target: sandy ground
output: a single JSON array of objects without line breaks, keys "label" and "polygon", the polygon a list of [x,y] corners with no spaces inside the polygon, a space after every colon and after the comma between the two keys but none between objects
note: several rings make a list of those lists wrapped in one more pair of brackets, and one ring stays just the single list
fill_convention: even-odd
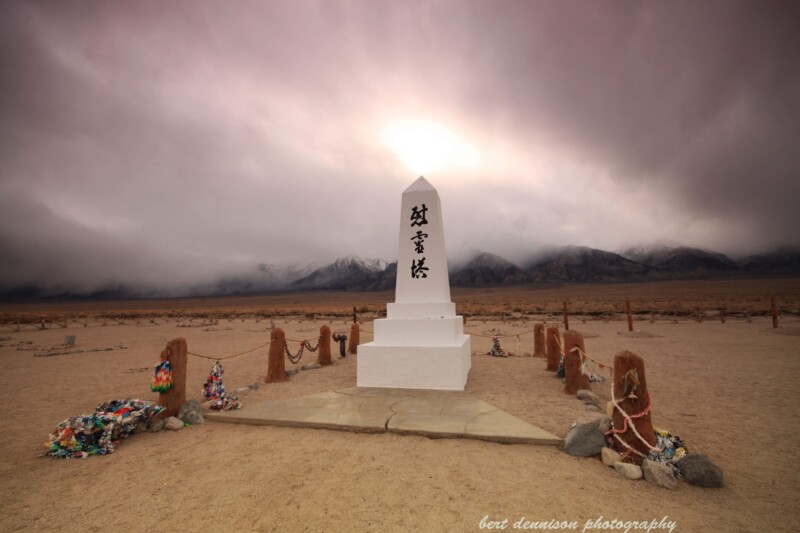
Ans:
[{"label": "sandy ground", "polygon": [[[127,397],[157,400],[148,388],[153,366],[168,339],[186,337],[191,352],[225,355],[246,350],[268,341],[268,322],[222,322],[208,330],[171,325],[74,327],[0,334],[11,338],[0,343],[2,398],[0,402],[0,530],[5,531],[200,531],[478,531],[482,518],[509,519],[508,531],[518,519],[576,521],[580,532],[588,519],[658,520],[666,516],[677,524],[675,531],[797,531],[792,509],[800,499],[800,477],[798,473],[800,336],[775,333],[766,319],[720,323],[637,323],[641,335],[623,336],[624,322],[573,322],[572,328],[587,334],[587,352],[610,363],[615,352],[628,349],[645,358],[655,424],[683,437],[691,452],[707,453],[725,472],[727,488],[705,490],[680,481],[678,491],[668,491],[642,481],[627,481],[596,459],[573,458],[552,447],[500,444],[467,440],[432,440],[423,437],[235,425],[211,422],[174,432],[135,435],[120,443],[115,454],[76,461],[41,456],[48,435],[63,418],[92,411],[99,402]],[[561,382],[544,371],[544,360],[527,357],[494,358],[475,353],[467,391],[563,438],[572,421],[587,414],[580,402],[563,394]],[[350,356],[327,368],[299,373],[290,382],[265,386],[241,398],[245,404],[306,395],[355,385],[356,357]],[[225,386],[232,390],[260,380],[266,372],[266,349],[225,361]],[[504,348],[516,353],[532,352],[532,323],[467,323],[468,332],[523,334],[503,341]],[[124,342],[128,349],[44,357],[16,349],[20,340],[43,346],[59,344],[67,334],[77,335],[78,349],[105,348]],[[190,356],[188,374],[189,397],[197,397],[213,361]],[[321,322],[278,323],[292,339],[315,339]],[[473,352],[488,352],[490,339],[473,336]],[[800,324],[795,319],[784,321],[782,333],[800,332]],[[345,331],[348,326],[338,321],[331,329]],[[596,392],[607,397],[607,385],[599,385]],[[316,356],[307,352],[301,363],[311,362]]]}]

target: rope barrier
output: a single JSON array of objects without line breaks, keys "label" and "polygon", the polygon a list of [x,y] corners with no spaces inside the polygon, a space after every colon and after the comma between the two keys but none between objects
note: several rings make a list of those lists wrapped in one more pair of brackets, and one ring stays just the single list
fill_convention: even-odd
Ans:
[{"label": "rope barrier", "polygon": [[[650,396],[648,390],[647,397],[647,405],[641,412],[634,415],[628,415],[621,407],[618,402],[614,392],[614,384],[612,381],[611,388],[611,400],[614,407],[621,413],[624,418],[624,424],[622,429],[615,429],[613,423],[613,416],[611,429],[605,432],[605,436],[611,434],[613,438],[619,442],[625,447],[631,451],[642,457],[647,457],[637,450],[633,449],[630,445],[622,440],[618,435],[625,433],[629,427],[637,438],[641,442],[652,452],[661,452],[662,450],[652,445],[643,438],[636,428],[633,421],[646,415],[650,412],[651,404]],[[631,393],[623,397],[620,401],[624,400],[633,394],[633,389]],[[630,371],[625,376],[626,380],[631,371]],[[637,377],[631,376],[637,381]]]},{"label": "rope barrier", "polygon": [[613,366],[602,362],[595,359],[582,350],[581,350],[579,346],[576,346],[571,349],[572,352],[577,351],[581,355],[582,359],[587,359],[595,363],[598,367],[609,370],[609,374],[613,375]]},{"label": "rope barrier", "polygon": [[270,343],[268,342],[257,347],[247,351],[235,354],[224,356],[212,356],[201,354],[195,353],[187,350],[187,354],[207,359],[216,360],[224,360],[234,358],[239,356],[248,354],[256,351],[269,345]]}]

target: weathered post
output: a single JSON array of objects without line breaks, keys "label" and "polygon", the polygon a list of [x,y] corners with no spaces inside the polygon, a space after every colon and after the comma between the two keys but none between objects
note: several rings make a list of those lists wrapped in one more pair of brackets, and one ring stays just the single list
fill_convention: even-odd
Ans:
[{"label": "weathered post", "polygon": [[178,338],[168,342],[166,347],[161,354],[161,361],[165,360],[169,361],[172,372],[172,388],[165,392],[159,393],[159,397],[158,404],[165,407],[165,411],[159,415],[163,418],[173,416],[177,416],[180,408],[185,401],[188,347],[185,338]]},{"label": "weathered post", "polygon": [[633,322],[631,312],[631,308],[630,301],[626,299],[625,304],[625,310],[627,318],[628,326],[628,331],[631,332],[633,331]]},{"label": "weathered post", "polygon": [[353,306],[353,323],[357,323],[357,313],[356,306]]},{"label": "weathered post", "polygon": [[548,326],[546,332],[546,356],[547,364],[546,371],[557,372],[560,360],[561,350],[559,337],[560,333],[558,326]]},{"label": "weathered post", "polygon": [[623,351],[615,355],[612,395],[612,402],[615,403],[610,433],[613,437],[613,447],[635,464],[640,464],[655,445],[655,438],[650,409],[651,405],[644,369],[644,363],[641,357],[628,351]]},{"label": "weathered post", "polygon": [[271,383],[288,381],[289,377],[286,373],[284,356],[286,347],[285,334],[281,328],[275,327],[271,333],[268,360],[268,372],[264,380],[265,383]]},{"label": "weathered post", "polygon": [[545,328],[543,323],[536,323],[534,326],[534,352],[533,357],[539,357],[544,358],[546,357],[545,342]]},{"label": "weathered post", "polygon": [[587,376],[581,371],[583,357],[581,353],[585,353],[584,342],[583,336],[579,333],[574,331],[565,331],[563,335],[564,351],[565,377],[565,386],[564,390],[565,394],[576,395],[578,390],[592,390]]},{"label": "weathered post", "polygon": [[320,334],[318,350],[318,356],[317,363],[323,366],[325,366],[333,364],[331,357],[331,331],[329,326],[323,325],[320,329]]},{"label": "weathered post", "polygon": [[569,325],[568,306],[567,301],[563,301],[563,315],[564,325],[565,331],[569,331]]},{"label": "weathered post", "polygon": [[350,334],[348,340],[348,354],[357,354],[358,347],[360,343],[360,327],[358,322],[354,322],[351,326],[350,330]]},{"label": "weathered post", "polygon": [[775,297],[771,297],[770,300],[771,304],[772,326],[774,328],[778,328],[778,317],[777,312],[776,301]]}]

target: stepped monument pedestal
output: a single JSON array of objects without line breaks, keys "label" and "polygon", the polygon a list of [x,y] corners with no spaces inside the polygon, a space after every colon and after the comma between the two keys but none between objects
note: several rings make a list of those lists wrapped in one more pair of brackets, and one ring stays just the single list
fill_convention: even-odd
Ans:
[{"label": "stepped monument pedestal", "polygon": [[437,191],[421,176],[402,194],[397,276],[395,302],[387,304],[387,318],[374,320],[374,341],[358,347],[357,387],[403,388],[449,390],[464,390],[471,365],[471,338],[463,333],[463,318],[456,315],[455,305],[451,300],[440,201]]}]

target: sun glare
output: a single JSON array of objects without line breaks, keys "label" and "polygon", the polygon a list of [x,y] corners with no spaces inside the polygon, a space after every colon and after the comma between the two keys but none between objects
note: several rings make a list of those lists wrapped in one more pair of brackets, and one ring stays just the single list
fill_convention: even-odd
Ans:
[{"label": "sun glare", "polygon": [[403,120],[391,124],[387,129],[385,136],[386,143],[404,165],[413,173],[422,175],[454,167],[471,168],[477,164],[478,157],[476,149],[439,123],[425,120]]}]

